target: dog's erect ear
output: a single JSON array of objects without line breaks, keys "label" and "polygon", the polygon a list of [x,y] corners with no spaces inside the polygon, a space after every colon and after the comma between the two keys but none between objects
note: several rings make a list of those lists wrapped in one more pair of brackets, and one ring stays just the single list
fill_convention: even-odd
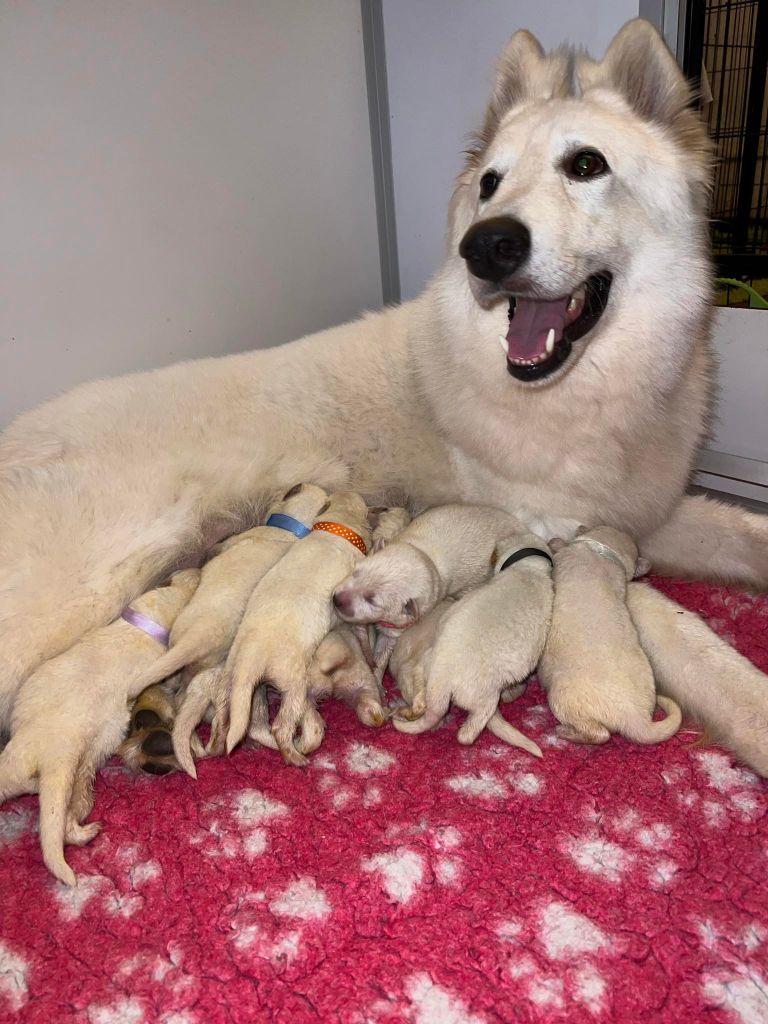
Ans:
[{"label": "dog's erect ear", "polygon": [[657,29],[647,21],[637,18],[625,24],[613,39],[600,66],[607,84],[620,93],[642,119],[672,125],[691,103],[691,90],[685,77]]},{"label": "dog's erect ear", "polygon": [[634,578],[638,578],[647,575],[651,570],[651,561],[642,556],[639,556],[636,563]]},{"label": "dog's erect ear", "polygon": [[293,487],[283,495],[282,501],[285,501],[299,493],[303,488],[305,484],[301,483]]},{"label": "dog's erect ear", "polygon": [[536,73],[545,57],[544,51],[536,38],[528,30],[519,30],[513,34],[498,59],[494,84],[485,119],[493,118],[496,124],[506,110],[530,96],[533,89]]}]

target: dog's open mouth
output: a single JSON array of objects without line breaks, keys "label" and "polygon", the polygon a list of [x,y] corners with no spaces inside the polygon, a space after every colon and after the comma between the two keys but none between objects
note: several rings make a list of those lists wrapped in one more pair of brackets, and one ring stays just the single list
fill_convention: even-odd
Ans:
[{"label": "dog's open mouth", "polygon": [[612,280],[611,272],[606,271],[591,276],[568,296],[560,299],[540,301],[512,296],[509,303],[509,329],[507,335],[499,338],[506,355],[508,372],[517,380],[525,382],[540,381],[550,376],[566,362],[571,354],[573,345],[594,328],[606,308]]}]

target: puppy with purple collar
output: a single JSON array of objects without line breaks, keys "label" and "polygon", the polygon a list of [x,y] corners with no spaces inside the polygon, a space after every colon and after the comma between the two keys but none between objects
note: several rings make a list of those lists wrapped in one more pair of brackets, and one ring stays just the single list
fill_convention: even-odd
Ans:
[{"label": "puppy with purple collar", "polygon": [[171,626],[198,586],[199,570],[175,572],[169,585],[152,590],[134,601],[113,624],[90,632],[66,652],[45,663],[24,683],[14,704],[10,741],[0,755],[0,802],[25,793],[40,792],[40,837],[44,862],[54,876],[70,886],[77,880],[64,855],[64,843],[84,845],[99,832],[99,823],[81,824],[93,808],[93,774],[119,746],[129,720],[129,707],[143,687],[142,676],[167,644]]},{"label": "puppy with purple collar", "polygon": [[439,723],[452,703],[469,714],[457,733],[460,744],[472,744],[486,726],[497,737],[538,757],[543,756],[538,746],[507,722],[498,710],[499,699],[512,688],[516,689],[534,671],[545,645],[551,617],[553,600],[552,557],[547,545],[534,534],[517,532],[501,539],[494,552],[495,568],[492,580],[467,594],[446,609],[439,622],[429,662],[423,698],[424,714],[413,720],[421,710],[420,701],[408,716],[395,717],[394,724],[399,731],[412,734],[426,731]]},{"label": "puppy with purple collar", "polygon": [[[607,526],[580,532],[570,544],[553,540],[555,593],[551,627],[537,676],[547,692],[551,710],[561,724],[560,734],[575,742],[605,744],[615,732],[636,743],[651,744],[666,740],[677,732],[681,723],[681,709],[672,699],[656,694],[653,671],[641,645],[627,605],[627,583],[646,570],[634,542],[628,535]],[[662,721],[652,721],[657,704],[667,715]]]}]

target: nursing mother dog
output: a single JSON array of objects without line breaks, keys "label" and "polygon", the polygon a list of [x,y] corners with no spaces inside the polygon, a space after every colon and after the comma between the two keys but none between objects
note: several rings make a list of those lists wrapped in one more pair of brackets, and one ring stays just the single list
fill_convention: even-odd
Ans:
[{"label": "nursing mother dog", "polygon": [[[630,533],[657,570],[768,587],[768,520],[684,493],[712,405],[713,367],[709,338],[711,275],[705,224],[711,151],[682,75],[655,29],[639,19],[623,27],[600,63],[567,48],[547,56],[529,32],[516,32],[501,55],[487,112],[450,201],[447,260],[421,298],[276,349],[182,364],[153,372],[87,384],[17,419],[0,440],[0,729],[7,724],[16,693],[37,665],[69,647],[84,631],[111,621],[130,600],[227,533],[250,523],[274,494],[306,479],[330,490],[350,486],[375,502],[404,494],[416,508],[454,501],[490,503],[515,514],[540,535],[572,538],[578,526],[609,525]],[[744,728],[765,728],[761,712]],[[728,695],[724,692],[720,714],[728,715]],[[686,704],[696,705],[694,680]]]}]

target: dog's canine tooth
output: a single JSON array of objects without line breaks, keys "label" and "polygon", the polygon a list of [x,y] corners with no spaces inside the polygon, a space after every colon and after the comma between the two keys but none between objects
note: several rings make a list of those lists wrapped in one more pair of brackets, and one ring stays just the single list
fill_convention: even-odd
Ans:
[{"label": "dog's canine tooth", "polygon": [[554,349],[555,341],[555,332],[554,328],[550,328],[547,338],[546,345],[546,352],[547,356],[551,355]]},{"label": "dog's canine tooth", "polygon": [[508,356],[508,345],[507,340],[504,335],[498,334],[498,340],[506,356]]}]

